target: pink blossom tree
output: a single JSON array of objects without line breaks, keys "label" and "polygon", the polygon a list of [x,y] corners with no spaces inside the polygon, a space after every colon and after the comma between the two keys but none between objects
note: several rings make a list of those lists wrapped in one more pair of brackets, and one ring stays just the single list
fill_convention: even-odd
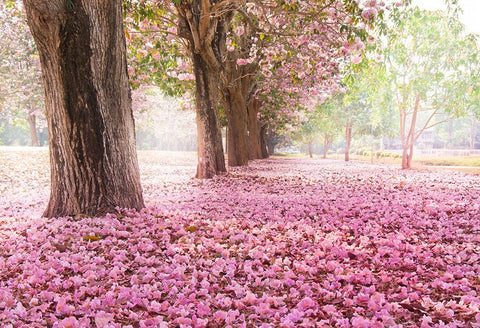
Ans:
[{"label": "pink blossom tree", "polygon": [[[165,31],[180,37],[179,43],[184,46],[184,52],[191,60],[196,83],[196,94],[197,126],[199,138],[197,177],[207,178],[225,170],[217,111],[220,95],[230,117],[230,137],[241,155],[239,159],[232,160],[232,165],[244,165],[248,160],[245,150],[247,131],[245,121],[248,105],[246,99],[255,99],[250,96],[259,94],[259,90],[268,93],[268,89],[273,73],[277,76],[278,85],[294,100],[302,92],[310,97],[320,94],[320,88],[336,87],[335,83],[327,82],[338,70],[338,58],[350,55],[348,48],[352,43],[347,36],[364,33],[365,27],[380,15],[386,3],[380,1],[293,2],[288,4],[274,2],[214,1],[172,2],[153,1],[152,2],[127,2],[126,7],[138,21],[155,26],[152,30]],[[241,66],[253,64],[253,72],[247,72]],[[250,79],[250,83],[242,83],[242,79]],[[240,89],[244,94],[239,98]]]},{"label": "pink blossom tree", "polygon": [[37,119],[44,121],[44,114],[43,89],[41,80],[40,63],[34,42],[27,25],[20,4],[15,2],[0,4],[0,42],[1,46],[0,55],[0,97],[3,98],[3,104],[0,110],[2,116],[9,120],[18,119],[26,121],[29,127],[32,146],[39,146],[37,130],[38,124]]}]

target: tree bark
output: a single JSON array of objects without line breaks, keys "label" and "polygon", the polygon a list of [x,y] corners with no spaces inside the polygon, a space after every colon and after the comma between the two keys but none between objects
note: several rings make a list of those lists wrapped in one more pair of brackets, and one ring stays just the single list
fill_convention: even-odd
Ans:
[{"label": "tree bark", "polygon": [[247,107],[248,125],[248,141],[250,151],[249,156],[250,159],[259,159],[264,158],[262,151],[262,145],[260,129],[260,125],[257,117],[258,111],[258,100],[254,97],[249,103]]},{"label": "tree bark", "polygon": [[126,50],[121,1],[109,0],[24,0],[28,22],[38,48],[41,62],[45,92],[46,114],[48,123],[51,172],[51,195],[44,217],[74,216],[80,214],[99,216],[115,211],[116,207],[140,209],[144,206],[135,146],[135,134],[131,103],[131,96],[127,73]]},{"label": "tree bark", "polygon": [[31,145],[34,147],[38,147],[39,145],[38,135],[37,130],[36,122],[36,118],[35,114],[31,113],[28,115],[27,121],[28,119],[30,133],[31,139]]},{"label": "tree bark", "polygon": [[415,143],[412,143],[409,148],[409,152],[407,158],[407,165],[409,169],[412,167],[413,152],[414,144]]},{"label": "tree bark", "polygon": [[277,136],[275,132],[271,131],[267,131],[266,135],[265,133],[266,141],[266,145],[268,153],[269,157],[270,156],[274,155],[276,143],[276,140]]},{"label": "tree bark", "polygon": [[405,109],[400,110],[401,114],[401,120],[400,125],[401,129],[402,149],[403,149],[402,156],[402,169],[411,169],[411,165],[413,156],[413,150],[414,144],[416,140],[416,125],[419,107],[420,101],[420,95],[416,95],[414,107],[412,111],[412,117],[409,125],[408,134],[406,130],[407,122],[407,114]]},{"label": "tree bark", "polygon": [[196,177],[202,179],[211,178],[222,172],[226,172],[221,133],[221,129],[218,117],[218,104],[219,78],[226,51],[226,40],[227,28],[234,13],[227,11],[218,15],[212,15],[210,1],[204,0],[185,1],[181,0],[175,3],[178,15],[177,26],[179,36],[186,40],[187,48],[192,60],[196,84],[196,111],[198,138],[198,144],[197,151],[198,161]]},{"label": "tree bark", "polygon": [[350,158],[349,157],[350,150],[351,146],[352,132],[352,126],[349,124],[347,124],[346,129],[346,138],[345,157],[345,161],[348,162]]},{"label": "tree bark", "polygon": [[408,160],[410,156],[409,153],[409,147],[402,147],[402,169],[410,169],[409,162],[409,160]]},{"label": "tree bark", "polygon": [[313,158],[312,146],[313,142],[309,141],[308,144],[308,153],[310,158]]},{"label": "tree bark", "polygon": [[327,136],[325,136],[324,139],[323,155],[323,159],[326,159],[327,157],[329,147],[330,143],[331,142],[329,137]]},{"label": "tree bark", "polygon": [[240,89],[232,87],[223,87],[223,102],[228,123],[227,149],[228,157],[228,166],[243,166],[248,165],[249,155],[247,133],[247,116],[245,99]]},{"label": "tree bark", "polygon": [[196,82],[196,111],[198,142],[198,161],[196,177],[202,179],[212,178],[220,172],[226,172],[225,159],[224,157],[220,125],[218,117],[218,96],[218,87],[217,78],[214,73],[214,70],[209,69],[207,64],[200,54],[193,53],[193,66]]},{"label": "tree bark", "polygon": [[262,158],[265,159],[269,157],[269,153],[268,151],[266,139],[267,139],[266,134],[267,129],[265,128],[267,127],[263,126],[260,129],[260,142],[261,146]]}]

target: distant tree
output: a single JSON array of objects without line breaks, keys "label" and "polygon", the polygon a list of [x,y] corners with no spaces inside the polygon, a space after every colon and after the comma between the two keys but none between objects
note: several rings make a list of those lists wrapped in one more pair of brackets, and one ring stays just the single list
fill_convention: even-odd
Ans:
[{"label": "distant tree", "polygon": [[337,93],[326,99],[321,101],[321,103],[316,106],[314,112],[313,111],[314,120],[317,126],[323,146],[323,158],[327,158],[328,151],[337,136],[341,134],[342,126],[341,116],[342,106],[342,101],[343,93]]},{"label": "distant tree", "polygon": [[400,134],[403,152],[402,159],[402,168],[407,169],[411,167],[414,144],[425,130],[442,123],[456,116],[465,115],[475,102],[478,103],[477,93],[479,77],[478,70],[472,70],[472,63],[478,63],[478,45],[475,36],[467,36],[464,32],[463,26],[456,17],[451,17],[440,11],[423,11],[417,8],[408,8],[394,10],[392,22],[387,30],[386,42],[382,47],[389,80],[384,85],[388,90],[389,96],[397,108],[400,121]]},{"label": "distant tree", "polygon": [[307,146],[307,153],[311,159],[313,156],[313,146],[315,142],[319,141],[320,137],[320,128],[318,120],[317,122],[317,118],[314,111],[307,113],[305,120],[301,123],[293,134],[293,139],[298,142]]},{"label": "distant tree", "polygon": [[115,211],[116,207],[140,209],[144,206],[135,146],[135,135],[129,83],[127,73],[126,50],[121,2],[112,0],[24,0],[28,23],[38,48],[43,75],[47,122],[48,120],[51,173],[51,191],[50,200],[44,215],[50,217],[84,215],[96,216]]},{"label": "distant tree", "polygon": [[35,45],[19,3],[13,2],[0,2],[0,98],[3,100],[0,109],[0,115],[10,122],[20,119],[25,121],[28,125],[30,132],[31,146],[39,146],[39,142],[37,130],[37,119],[45,120],[43,112],[44,106],[42,86],[39,60]]}]

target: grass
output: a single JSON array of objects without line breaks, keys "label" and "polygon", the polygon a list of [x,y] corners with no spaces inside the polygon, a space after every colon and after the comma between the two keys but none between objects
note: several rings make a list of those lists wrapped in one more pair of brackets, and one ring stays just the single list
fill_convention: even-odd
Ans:
[{"label": "grass", "polygon": [[[433,168],[442,169],[474,174],[480,174],[480,156],[459,156],[455,157],[413,157],[413,168],[426,169]],[[382,157],[380,158],[373,157],[373,163],[388,164],[401,164],[401,158]],[[308,157],[308,155],[303,153],[291,154],[275,153],[274,157],[290,157],[294,158],[303,157]],[[366,162],[371,162],[372,158],[369,156],[363,156],[354,154],[350,154],[350,159]],[[344,159],[344,154],[329,154],[327,158],[342,160]],[[314,154],[314,158],[320,158],[322,155]]]},{"label": "grass", "polygon": [[469,157],[427,157],[415,158],[414,161],[420,163],[424,165],[441,166],[455,166],[476,167],[480,167],[480,157],[471,156]]}]

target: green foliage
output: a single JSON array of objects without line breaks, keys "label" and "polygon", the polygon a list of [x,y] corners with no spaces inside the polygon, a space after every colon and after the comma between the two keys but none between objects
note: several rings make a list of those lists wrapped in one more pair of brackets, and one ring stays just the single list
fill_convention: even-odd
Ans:
[{"label": "green foliage", "polygon": [[474,98],[468,94],[469,86],[475,85],[478,81],[478,45],[476,37],[465,35],[462,24],[453,16],[449,16],[440,11],[428,12],[413,7],[403,11],[397,10],[393,16],[393,24],[388,33],[388,40],[384,47],[384,54],[386,59],[392,94],[396,94],[403,102],[404,106],[411,107],[416,96],[420,97],[424,108],[434,108],[460,116],[466,114]]},{"label": "green foliage", "polygon": [[126,20],[126,30],[130,81],[133,88],[137,88],[141,85],[152,84],[160,87],[166,95],[179,97],[192,90],[195,82],[190,78],[186,79],[181,77],[191,73],[188,63],[189,59],[186,55],[184,45],[178,41],[174,31],[176,26],[172,19],[172,13],[168,12],[166,8],[152,2],[125,0],[123,4],[123,10]]},{"label": "green foliage", "polygon": [[393,152],[379,151],[374,151],[373,152],[371,148],[357,148],[354,153],[356,155],[365,157],[370,158],[373,156],[376,159],[390,159],[397,160],[402,158],[401,154]]}]

